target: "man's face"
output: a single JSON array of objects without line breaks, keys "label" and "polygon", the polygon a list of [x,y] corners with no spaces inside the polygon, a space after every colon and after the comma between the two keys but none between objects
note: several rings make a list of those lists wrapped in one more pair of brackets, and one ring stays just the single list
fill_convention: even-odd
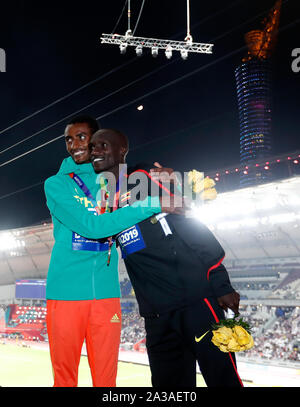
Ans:
[{"label": "man's face", "polygon": [[90,162],[90,158],[89,145],[92,135],[92,131],[87,123],[78,123],[72,124],[67,126],[65,132],[65,138],[66,146],[67,150],[75,162],[76,164],[80,164]]},{"label": "man's face", "polygon": [[104,171],[111,171],[116,168],[118,168],[119,164],[124,162],[124,155],[122,155],[124,148],[120,144],[119,139],[111,134],[107,134],[96,134],[91,138],[90,147],[90,158],[94,169],[97,174]]}]

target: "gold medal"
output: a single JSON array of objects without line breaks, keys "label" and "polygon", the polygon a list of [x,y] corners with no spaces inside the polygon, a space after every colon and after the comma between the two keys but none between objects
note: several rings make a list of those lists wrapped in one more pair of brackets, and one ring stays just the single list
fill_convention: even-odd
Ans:
[{"label": "gold medal", "polygon": [[155,216],[151,218],[150,221],[152,224],[156,224],[158,221],[156,217],[157,216]]}]

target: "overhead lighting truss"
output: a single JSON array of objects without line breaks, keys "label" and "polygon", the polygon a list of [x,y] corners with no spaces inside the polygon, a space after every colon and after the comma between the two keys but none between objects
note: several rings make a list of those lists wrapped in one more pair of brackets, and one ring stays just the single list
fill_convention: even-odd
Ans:
[{"label": "overhead lighting truss", "polygon": [[125,35],[121,35],[113,33],[109,34],[102,34],[101,43],[118,45],[122,54],[126,53],[127,47],[135,47],[137,56],[142,56],[144,48],[150,48],[153,57],[157,57],[159,49],[165,50],[165,54],[168,59],[172,58],[173,51],[178,51],[181,53],[181,57],[185,60],[190,52],[197,53],[212,54],[213,44],[205,43],[194,43],[190,31],[190,0],[187,0],[187,34],[184,41],[180,41],[160,39],[140,37],[134,36],[135,28],[133,33],[131,30],[131,15],[130,0],[127,0],[128,6],[128,28]]},{"label": "overhead lighting truss", "polygon": [[205,43],[195,43],[191,40],[181,41],[158,39],[153,38],[137,37],[133,36],[129,34],[122,35],[116,34],[102,34],[101,43],[112,44],[119,45],[121,53],[125,53],[127,48],[127,47],[131,46],[136,48],[137,55],[141,55],[144,48],[150,48],[153,56],[157,55],[159,49],[165,50],[166,56],[167,58],[172,56],[172,51],[177,51],[181,52],[182,57],[187,56],[189,52],[211,54],[212,52],[213,44]]}]

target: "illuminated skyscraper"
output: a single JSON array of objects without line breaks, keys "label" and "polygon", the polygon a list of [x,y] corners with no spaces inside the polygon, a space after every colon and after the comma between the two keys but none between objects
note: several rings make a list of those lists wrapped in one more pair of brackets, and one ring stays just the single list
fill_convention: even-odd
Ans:
[{"label": "illuminated skyscraper", "polygon": [[263,22],[263,28],[260,30],[255,30],[248,32],[245,36],[246,43],[248,48],[247,56],[243,59],[241,65],[235,69],[240,128],[240,161],[244,169],[241,174],[240,183],[244,186],[259,184],[267,181],[271,179],[271,173],[267,164],[263,165],[257,165],[258,162],[262,162],[264,158],[270,156],[272,152],[271,121],[272,121],[272,103],[271,68],[270,57],[275,46],[278,30],[280,10],[282,0],[278,0],[268,16]]}]

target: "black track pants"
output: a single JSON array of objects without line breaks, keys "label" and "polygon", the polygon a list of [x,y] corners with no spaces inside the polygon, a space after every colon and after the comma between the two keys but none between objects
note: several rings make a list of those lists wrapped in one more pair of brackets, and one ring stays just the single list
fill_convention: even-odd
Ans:
[{"label": "black track pants", "polygon": [[[166,313],[154,318],[145,318],[146,338],[146,344],[152,376],[152,387],[196,387],[196,366],[197,360],[207,387],[242,387],[243,385],[237,371],[234,353],[223,353],[211,341],[212,336],[211,325],[220,319],[224,319],[224,313],[214,298],[206,298],[195,304],[186,308]],[[207,330],[211,330],[200,342],[196,342],[195,337],[200,338]]]}]

